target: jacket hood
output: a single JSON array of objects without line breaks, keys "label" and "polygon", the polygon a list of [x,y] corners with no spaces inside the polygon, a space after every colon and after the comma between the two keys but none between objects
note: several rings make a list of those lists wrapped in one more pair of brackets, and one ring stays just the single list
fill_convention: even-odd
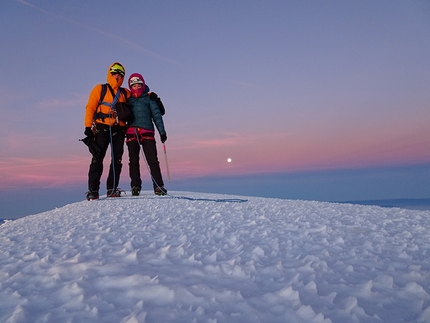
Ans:
[{"label": "jacket hood", "polygon": [[116,79],[110,72],[111,67],[117,64],[123,67],[125,73],[125,69],[123,65],[118,62],[115,62],[109,66],[107,73],[107,82],[114,90],[118,90],[122,85],[124,80],[124,77],[119,79],[118,82]]},{"label": "jacket hood", "polygon": [[[145,81],[142,75],[138,73],[132,73],[129,78],[128,80],[128,84],[130,91],[131,89],[131,80],[133,79],[134,82],[132,83],[141,83],[144,89],[145,87]],[[138,79],[137,81],[135,80],[136,78]]]}]

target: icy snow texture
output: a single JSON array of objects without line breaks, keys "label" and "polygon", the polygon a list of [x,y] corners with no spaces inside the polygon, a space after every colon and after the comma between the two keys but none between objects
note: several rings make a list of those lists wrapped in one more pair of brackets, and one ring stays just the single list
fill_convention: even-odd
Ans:
[{"label": "icy snow texture", "polygon": [[377,322],[430,322],[430,211],[421,211],[319,202],[248,197],[248,202],[214,202],[207,199],[238,198],[242,197],[174,191],[172,196],[186,196],[203,200],[192,200],[154,196],[149,191],[138,197],[125,197],[75,203],[50,211],[7,222],[0,227],[0,322],[14,323],[71,322],[112,322],[125,323],[148,322],[310,322],[314,323]]}]

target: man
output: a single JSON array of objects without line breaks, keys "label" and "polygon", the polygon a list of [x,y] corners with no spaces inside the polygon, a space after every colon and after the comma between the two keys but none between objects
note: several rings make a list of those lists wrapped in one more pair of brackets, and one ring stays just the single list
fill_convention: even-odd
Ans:
[{"label": "man", "polygon": [[116,62],[109,67],[107,75],[107,89],[103,98],[102,95],[103,84],[96,85],[91,92],[86,107],[84,122],[85,129],[84,133],[87,137],[85,139],[93,156],[89,167],[88,180],[88,191],[86,195],[87,200],[94,200],[99,198],[100,181],[103,171],[103,161],[109,145],[111,146],[111,161],[109,173],[107,180],[107,197],[121,197],[121,191],[118,187],[122,165],[122,160],[126,127],[126,123],[119,120],[116,114],[115,105],[118,102],[126,102],[130,94],[128,90],[121,88],[125,74],[125,69],[120,63]]}]

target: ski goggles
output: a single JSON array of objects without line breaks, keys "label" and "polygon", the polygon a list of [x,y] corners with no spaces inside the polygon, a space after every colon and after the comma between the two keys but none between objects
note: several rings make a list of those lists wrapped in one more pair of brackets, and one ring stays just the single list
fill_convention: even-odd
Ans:
[{"label": "ski goggles", "polygon": [[122,66],[118,64],[115,64],[111,66],[110,71],[110,72],[112,75],[119,74],[122,76],[125,76],[125,71],[123,67],[124,66]]}]

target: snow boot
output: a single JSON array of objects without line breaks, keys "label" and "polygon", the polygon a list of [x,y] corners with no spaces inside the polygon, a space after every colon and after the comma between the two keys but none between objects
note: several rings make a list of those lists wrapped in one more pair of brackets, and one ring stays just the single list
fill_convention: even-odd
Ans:
[{"label": "snow boot", "polygon": [[94,191],[88,190],[90,191],[86,192],[86,198],[88,201],[93,200],[99,199],[99,193],[98,191]]},{"label": "snow boot", "polygon": [[139,196],[140,194],[141,188],[134,186],[131,191],[132,192],[132,196]]},{"label": "snow boot", "polygon": [[116,189],[108,189],[107,192],[107,197],[121,197],[121,193],[123,192],[125,192],[118,188],[114,188]]},{"label": "snow boot", "polygon": [[167,194],[167,190],[163,187],[158,187],[154,188],[154,191],[155,195],[162,196]]}]

